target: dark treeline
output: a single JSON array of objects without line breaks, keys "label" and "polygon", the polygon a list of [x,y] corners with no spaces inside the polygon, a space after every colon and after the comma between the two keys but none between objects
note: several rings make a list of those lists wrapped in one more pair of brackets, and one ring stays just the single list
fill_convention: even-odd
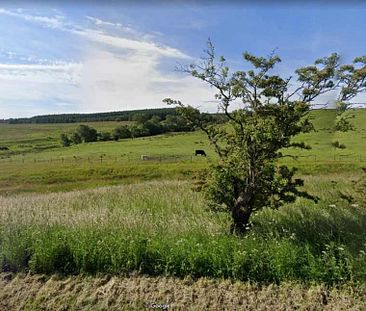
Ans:
[{"label": "dark treeline", "polygon": [[87,122],[110,121],[135,121],[140,118],[147,119],[151,119],[152,116],[157,116],[161,119],[165,119],[169,115],[177,115],[176,108],[158,108],[154,109],[147,109],[126,111],[106,112],[101,113],[69,114],[65,114],[45,115],[37,116],[26,118],[13,118],[2,121],[11,124],[30,124],[34,123],[36,124],[59,123],[70,123]]}]

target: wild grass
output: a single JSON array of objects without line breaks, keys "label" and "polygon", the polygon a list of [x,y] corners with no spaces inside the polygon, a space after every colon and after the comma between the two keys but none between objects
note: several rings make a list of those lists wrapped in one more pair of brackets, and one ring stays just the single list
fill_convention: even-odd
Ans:
[{"label": "wild grass", "polygon": [[119,310],[145,310],[158,304],[169,306],[167,310],[315,310],[339,311],[344,310],[364,310],[366,290],[365,286],[342,286],[330,288],[322,284],[314,285],[307,285],[296,283],[285,283],[278,285],[259,286],[254,284],[216,280],[202,278],[197,280],[159,277],[148,277],[140,276],[118,277],[98,276],[100,277],[74,276],[68,277],[22,274],[13,275],[8,273],[2,273],[0,277],[0,309],[5,310],[26,310],[30,311],[47,310]]},{"label": "wild grass", "polygon": [[351,207],[340,199],[336,208],[327,207],[328,202],[326,198],[317,206],[301,201],[277,211],[266,210],[255,215],[253,230],[243,238],[228,234],[229,221],[226,215],[213,213],[207,209],[202,195],[192,191],[186,182],[169,181],[165,182],[154,182],[64,193],[20,195],[0,198],[0,262],[4,271],[30,271],[39,273],[88,274],[99,274],[126,275],[132,272],[151,275],[227,278],[244,281],[267,283],[280,283],[286,281],[319,282],[331,284],[349,282],[363,282],[366,276],[365,254],[366,212],[363,207]]}]

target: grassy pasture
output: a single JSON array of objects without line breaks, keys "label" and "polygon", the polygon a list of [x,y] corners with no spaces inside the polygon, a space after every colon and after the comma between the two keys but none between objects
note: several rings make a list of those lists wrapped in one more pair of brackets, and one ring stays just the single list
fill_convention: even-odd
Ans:
[{"label": "grassy pasture", "polygon": [[[49,191],[91,188],[102,185],[109,185],[156,179],[185,179],[193,173],[206,167],[216,158],[204,134],[199,132],[161,135],[154,137],[122,140],[118,142],[113,141],[82,144],[65,148],[60,146],[58,140],[61,132],[69,132],[75,129],[78,124],[32,125],[20,125],[0,124],[0,145],[8,145],[11,151],[0,151],[0,194],[27,191],[34,191],[45,192]],[[316,131],[299,136],[297,139],[311,145],[312,150],[287,150],[286,154],[298,156],[297,160],[289,158],[282,159],[285,163],[299,167],[299,174],[315,175],[332,173],[357,174],[366,163],[366,156],[364,149],[366,142],[366,110],[356,110],[356,118],[351,121],[356,125],[356,131],[344,133],[334,133],[332,129],[335,115],[333,111],[315,111],[312,116]],[[117,126],[118,122],[102,122],[89,124],[100,130],[111,130]],[[205,149],[210,156],[206,159],[192,156],[195,149]],[[346,145],[346,149],[333,148],[331,144],[334,140]],[[142,154],[152,157],[151,161],[141,161]]]},{"label": "grassy pasture", "polygon": [[[84,123],[37,124],[10,124],[0,123],[0,146],[6,146],[11,149],[11,154],[20,154],[45,150],[52,148],[56,148],[60,146],[60,134],[65,133],[71,134],[79,125]],[[130,123],[131,122],[121,122],[108,121],[104,122],[88,122],[87,124],[95,128],[99,131],[111,131],[117,126]],[[6,154],[6,153],[0,151],[0,156]]]}]

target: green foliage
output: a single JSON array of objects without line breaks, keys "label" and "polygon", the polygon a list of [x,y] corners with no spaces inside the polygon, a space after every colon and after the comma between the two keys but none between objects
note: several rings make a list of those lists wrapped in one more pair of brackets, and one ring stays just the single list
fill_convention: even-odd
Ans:
[{"label": "green foliage", "polygon": [[70,146],[72,141],[71,140],[68,136],[67,134],[63,133],[60,136],[61,141],[61,145],[64,147],[66,147]]},{"label": "green foliage", "polygon": [[143,127],[147,130],[150,135],[155,135],[162,134],[165,130],[164,126],[157,120],[151,119],[144,123]]},{"label": "green foliage", "polygon": [[102,141],[108,141],[112,139],[112,136],[110,132],[102,132],[98,133],[98,139]]},{"label": "green foliage", "polygon": [[[137,113],[131,118],[137,123],[130,125],[123,125],[113,129],[112,133],[108,132],[97,132],[97,130],[87,125],[79,125],[76,131],[72,135],[70,140],[65,133],[61,134],[62,146],[70,146],[71,143],[78,144],[85,142],[106,141],[133,138],[152,136],[174,131],[191,131],[192,129],[182,118],[168,115],[169,119],[163,119],[158,115],[150,115],[146,113]],[[175,119],[178,123],[173,123]]]},{"label": "green foliage", "polygon": [[131,138],[131,132],[128,126],[124,125],[125,126],[120,126],[114,129],[112,133],[112,139],[115,140],[130,138]]},{"label": "green foliage", "polygon": [[134,138],[146,136],[150,135],[148,129],[143,126],[145,125],[139,124],[135,124],[137,125],[133,125],[130,127],[131,137]]},{"label": "green foliage", "polygon": [[164,121],[162,121],[162,125],[166,128],[173,132],[187,132],[192,131],[192,127],[187,124],[187,122],[181,116],[177,115],[168,115]]},{"label": "green foliage", "polygon": [[338,116],[336,119],[335,129],[336,131],[345,132],[349,131],[354,130],[354,126],[350,123],[349,118],[350,117],[346,118],[346,117],[342,115],[343,116]]},{"label": "green foliage", "polygon": [[134,121],[139,124],[143,124],[147,121],[149,120],[149,116],[145,114],[141,113],[135,113],[134,115],[133,113],[131,120]]},{"label": "green foliage", "polygon": [[60,114],[36,116],[28,118],[19,118],[13,119],[3,120],[4,123],[17,124],[44,124],[67,123],[91,122],[112,121],[130,121],[134,119],[135,115],[146,116],[146,120],[150,118],[155,115],[159,115],[163,119],[169,115],[176,115],[176,112],[174,108],[157,108],[155,109],[147,109],[127,111],[106,112],[102,113],[74,114]]},{"label": "green foliage", "polygon": [[79,135],[84,142],[93,142],[97,141],[98,136],[97,134],[97,130],[87,125],[83,125],[83,124],[77,128],[76,133],[79,134]]},{"label": "green foliage", "polygon": [[[208,118],[196,108],[168,98],[164,102],[178,106],[177,111],[194,126],[205,132],[220,159],[219,165],[213,165],[204,185],[208,197],[215,209],[225,208],[232,218],[232,231],[242,234],[246,231],[252,213],[264,207],[273,205],[277,207],[286,202],[293,202],[297,196],[312,197],[306,193],[297,189],[304,184],[300,179],[293,180],[294,172],[285,166],[276,167],[276,163],[286,148],[294,147],[308,149],[310,148],[302,142],[293,142],[294,136],[311,131],[313,127],[308,116],[310,105],[318,96],[336,90],[341,84],[340,101],[345,102],[350,99],[349,88],[354,95],[364,90],[363,82],[366,78],[365,69],[351,73],[352,78],[362,79],[360,83],[349,82],[345,67],[340,67],[339,56],[335,53],[315,61],[314,65],[296,69],[298,87],[294,91],[290,84],[291,78],[283,78],[270,72],[281,59],[273,53],[267,57],[257,57],[247,52],[242,55],[244,59],[252,69],[230,73],[223,56],[216,62],[215,51],[211,41],[208,42],[206,54],[201,63],[179,68],[183,71],[205,82],[216,90],[215,98],[220,102],[218,107],[226,118],[225,125]],[[242,109],[231,110],[232,102],[243,102]],[[346,109],[344,105],[340,105],[340,109]],[[343,118],[342,126],[346,126]],[[363,62],[364,58],[356,60]]]},{"label": "green foliage", "polygon": [[[303,185],[301,180],[293,180],[294,172],[285,167],[276,168],[275,161],[283,155],[280,150],[291,147],[308,148],[304,143],[292,142],[292,138],[301,133],[310,131],[312,127],[310,120],[306,117],[310,109],[309,103],[319,95],[331,90],[334,86],[333,79],[338,62],[338,56],[334,54],[327,58],[316,60],[315,65],[297,69],[298,80],[303,86],[295,92],[288,92],[290,79],[285,79],[269,73],[280,60],[279,56],[271,55],[267,58],[254,56],[247,52],[243,54],[244,60],[254,68],[246,71],[236,71],[230,75],[223,56],[216,64],[213,44],[209,40],[206,55],[202,64],[189,66],[181,69],[197,78],[204,81],[217,90],[216,98],[221,102],[219,106],[226,118],[226,125],[218,124],[191,106],[186,106],[179,102],[166,98],[165,103],[178,105],[178,112],[191,123],[205,132],[220,158],[220,164],[211,168],[211,176],[207,179],[204,187],[212,204],[224,207],[231,214],[233,222],[232,230],[240,234],[244,233],[248,225],[251,214],[255,211],[269,205],[280,205],[285,202],[292,202],[298,194],[310,197],[296,188]],[[244,103],[244,107],[233,111],[229,111],[232,102],[239,100]],[[293,100],[291,96],[302,90],[300,98]]]},{"label": "green foliage", "polygon": [[349,101],[355,97],[358,93],[366,91],[366,56],[361,56],[354,59],[352,64],[344,65],[340,66],[339,70],[337,71],[337,75],[340,82],[341,88],[336,105],[337,105],[337,117],[335,127],[336,131],[346,132],[355,129],[352,125],[349,120],[350,119],[356,117],[345,113],[352,108],[352,104]]},{"label": "green foliage", "polygon": [[74,132],[71,136],[71,142],[74,144],[78,144],[82,143],[82,139],[81,135],[77,132]]}]

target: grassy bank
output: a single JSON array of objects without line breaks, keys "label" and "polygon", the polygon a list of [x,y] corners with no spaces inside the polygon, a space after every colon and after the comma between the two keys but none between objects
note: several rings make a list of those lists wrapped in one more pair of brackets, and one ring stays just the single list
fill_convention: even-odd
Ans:
[{"label": "grassy bank", "polygon": [[0,244],[0,260],[3,271],[30,271],[38,273],[95,274],[127,275],[132,272],[153,275],[227,278],[231,279],[264,283],[278,283],[286,281],[317,282],[329,284],[362,282],[366,279],[365,246],[366,230],[366,211],[363,206],[354,206],[339,197],[339,191],[351,191],[350,184],[341,179],[337,180],[332,176],[334,183],[328,188],[326,180],[309,182],[309,190],[313,189],[313,193],[320,196],[321,200],[318,204],[300,200],[277,211],[265,210],[253,217],[254,229],[243,239],[228,234],[229,221],[224,214],[214,214],[206,209],[205,202],[200,194],[192,191],[186,182],[153,182],[65,193],[21,195],[0,198]]}]

